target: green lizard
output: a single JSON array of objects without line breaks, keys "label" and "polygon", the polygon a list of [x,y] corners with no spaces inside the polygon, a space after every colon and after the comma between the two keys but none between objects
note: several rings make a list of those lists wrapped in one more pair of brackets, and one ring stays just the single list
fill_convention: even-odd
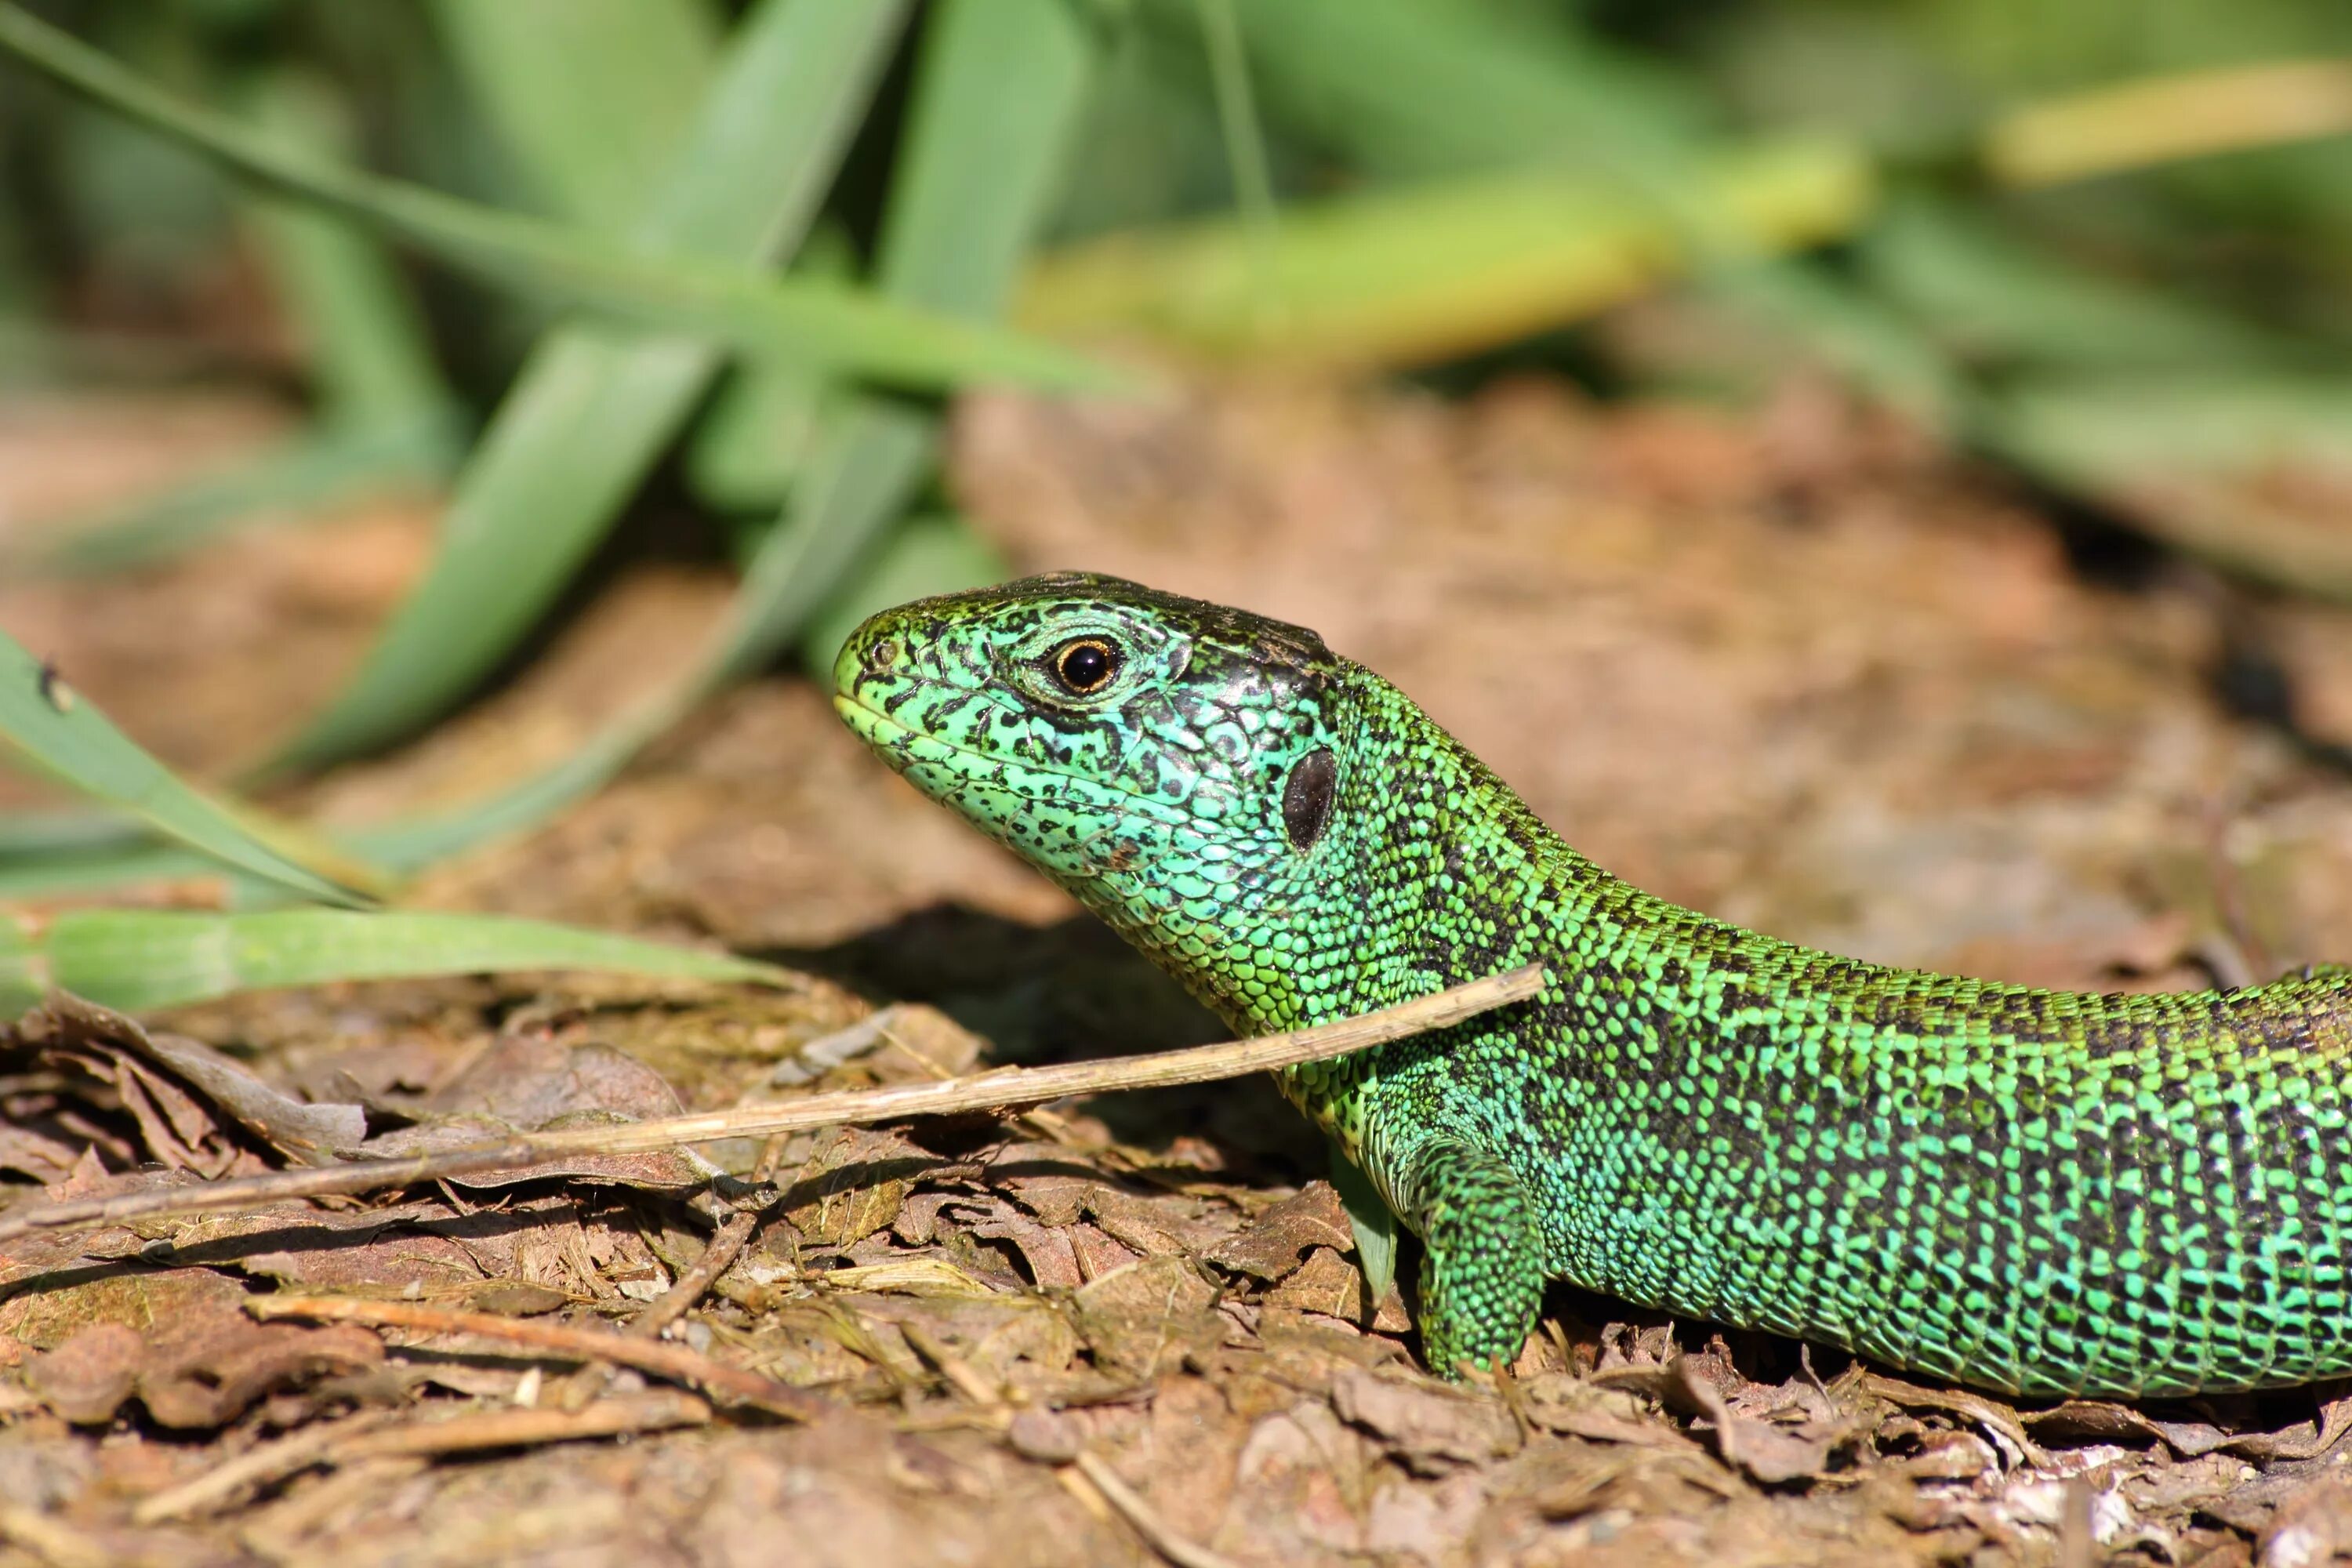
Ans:
[{"label": "green lizard", "polygon": [[1441,1032],[1282,1074],[1284,1092],[1332,1136],[1424,1245],[1419,1295],[1424,1352],[1441,1372],[1507,1363],[1520,1352],[1550,1276],[1678,1314],[1822,1340],[1896,1364],[2019,1394],[2151,1396],[2287,1384],[2352,1373],[2352,1159],[2338,1157],[2352,1079],[2352,973],[2328,967],[2245,990],[2154,996],[2053,993],[1872,965],[1760,936],[1655,899],[1606,874],[1551,833],[1507,787],[1392,686],[1300,628],[1105,577],[1058,574],[908,605],[868,619],[837,659],[837,709],[891,766],[1058,881],[1240,1031],[1266,1032],[1349,1016],[1533,960],[1550,975],[1540,996]]}]

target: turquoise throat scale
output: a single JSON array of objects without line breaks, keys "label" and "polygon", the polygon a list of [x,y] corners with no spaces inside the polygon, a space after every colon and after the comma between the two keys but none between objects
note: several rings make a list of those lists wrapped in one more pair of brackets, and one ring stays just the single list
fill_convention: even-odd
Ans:
[{"label": "turquoise throat scale", "polygon": [[1444,1031],[1284,1074],[1285,1093],[1330,1132],[1425,1246],[1419,1291],[1425,1352],[1444,1372],[1516,1357],[1552,1276],[1673,1313],[1826,1341],[1903,1366],[2021,1394],[2151,1396],[2294,1384],[2352,1373],[2352,1163],[2342,1151],[2352,1058],[2352,977],[2329,968],[2239,991],[2157,995],[2059,994],[1875,966],[1757,935],[1643,894],[1585,860],[1399,690],[1299,628],[1101,576],[1055,575],[904,605],[866,621],[839,655],[837,708],[888,763],[1055,879],[1242,1032],[1265,1032],[1346,1017],[1535,960],[1552,978],[1540,996]]}]

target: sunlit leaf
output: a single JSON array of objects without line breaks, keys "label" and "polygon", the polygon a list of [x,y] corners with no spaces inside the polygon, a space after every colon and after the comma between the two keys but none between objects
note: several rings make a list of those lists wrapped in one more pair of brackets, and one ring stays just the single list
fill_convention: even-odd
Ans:
[{"label": "sunlit leaf", "polygon": [[40,924],[0,918],[0,1012],[14,1016],[52,986],[124,1011],[160,1008],[252,990],[353,981],[534,970],[587,970],[796,987],[804,982],[793,972],[727,954],[675,947],[603,931],[495,916],[429,911],[350,911],[310,909],[241,914],[111,910],[72,911]]},{"label": "sunlit leaf", "polygon": [[1031,338],[904,307],[854,287],[762,277],[742,268],[631,252],[581,230],[489,209],[410,184],[359,174],[170,94],[10,4],[0,3],[0,49],[109,109],[160,132],[247,181],[342,212],[492,281],[607,312],[627,322],[823,366],[836,374],[930,387],[989,379],[1097,390],[1131,384],[1090,359]]},{"label": "sunlit leaf", "polygon": [[5,633],[0,633],[0,742],[9,743],[38,769],[102,802],[134,814],[157,831],[240,869],[272,881],[300,896],[337,903],[360,902],[361,895],[274,848],[230,811],[177,779],[171,771],[131,740],[70,685],[68,676],[39,661]]},{"label": "sunlit leaf", "polygon": [[554,212],[604,232],[624,228],[641,210],[655,182],[666,176],[692,126],[720,55],[721,32],[709,0],[434,0],[430,13],[475,103],[533,188],[544,194]]},{"label": "sunlit leaf", "polygon": [[[562,590],[678,429],[719,361],[715,350],[691,342],[621,340],[602,330],[560,330],[532,353],[459,479],[436,558],[349,687],[282,754],[284,765],[310,768],[401,736],[448,709],[512,650]],[[771,0],[740,27],[667,179],[652,191],[634,231],[635,244],[650,251],[757,259],[795,244],[824,191],[898,28],[902,6],[876,0]]]},{"label": "sunlit leaf", "polygon": [[[1096,47],[1086,22],[1058,0],[948,0],[932,10],[908,142],[893,183],[877,271],[884,289],[926,304],[979,314],[998,309],[1041,223],[1089,72]],[[703,695],[773,660],[876,552],[882,532],[908,508],[929,475],[937,436],[933,416],[906,404],[844,397],[824,429],[779,524],[766,534],[746,567],[744,584],[692,671],[674,687],[623,714],[562,763],[457,812],[352,836],[354,846],[404,868],[498,835],[521,831],[594,790]]]},{"label": "sunlit leaf", "polygon": [[[1693,245],[1664,213],[1617,184],[1532,171],[1436,181],[1285,207],[1271,237],[1240,221],[1216,221],[1108,237],[1051,255],[1026,278],[1019,315],[1042,330],[1059,332],[1148,331],[1194,350],[1304,366],[1422,362],[1467,353],[1571,321],[1637,295],[1693,265]],[[1849,147],[1801,141],[1750,149],[1706,164],[1704,200],[1725,216],[1759,252],[1794,249],[1849,231],[1874,199],[1872,172]]]}]

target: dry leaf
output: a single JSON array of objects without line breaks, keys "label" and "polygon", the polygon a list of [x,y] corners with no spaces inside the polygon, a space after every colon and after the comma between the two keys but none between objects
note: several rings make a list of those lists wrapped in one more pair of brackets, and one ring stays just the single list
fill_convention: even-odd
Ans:
[{"label": "dry leaf", "polygon": [[1486,1461],[1514,1450],[1517,1431],[1507,1410],[1494,1397],[1441,1384],[1420,1374],[1359,1371],[1341,1373],[1330,1388],[1333,1406],[1342,1418],[1377,1435],[1416,1473],[1433,1476],[1461,1465]]},{"label": "dry leaf", "polygon": [[[1328,1182],[1316,1181],[1298,1193],[1266,1208],[1242,1230],[1211,1248],[1205,1256],[1219,1267],[1271,1283],[1284,1279],[1299,1267],[1302,1258],[1318,1247],[1343,1253],[1353,1248],[1352,1232],[1339,1196]],[[1331,1315],[1348,1317],[1352,1314],[1340,1310]]]}]

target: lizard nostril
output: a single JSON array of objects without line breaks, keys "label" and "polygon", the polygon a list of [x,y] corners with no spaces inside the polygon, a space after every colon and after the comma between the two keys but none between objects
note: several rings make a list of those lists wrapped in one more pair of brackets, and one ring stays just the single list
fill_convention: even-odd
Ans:
[{"label": "lizard nostril", "polygon": [[881,672],[897,662],[899,649],[896,640],[885,637],[871,643],[866,651],[865,663],[869,671]]}]

